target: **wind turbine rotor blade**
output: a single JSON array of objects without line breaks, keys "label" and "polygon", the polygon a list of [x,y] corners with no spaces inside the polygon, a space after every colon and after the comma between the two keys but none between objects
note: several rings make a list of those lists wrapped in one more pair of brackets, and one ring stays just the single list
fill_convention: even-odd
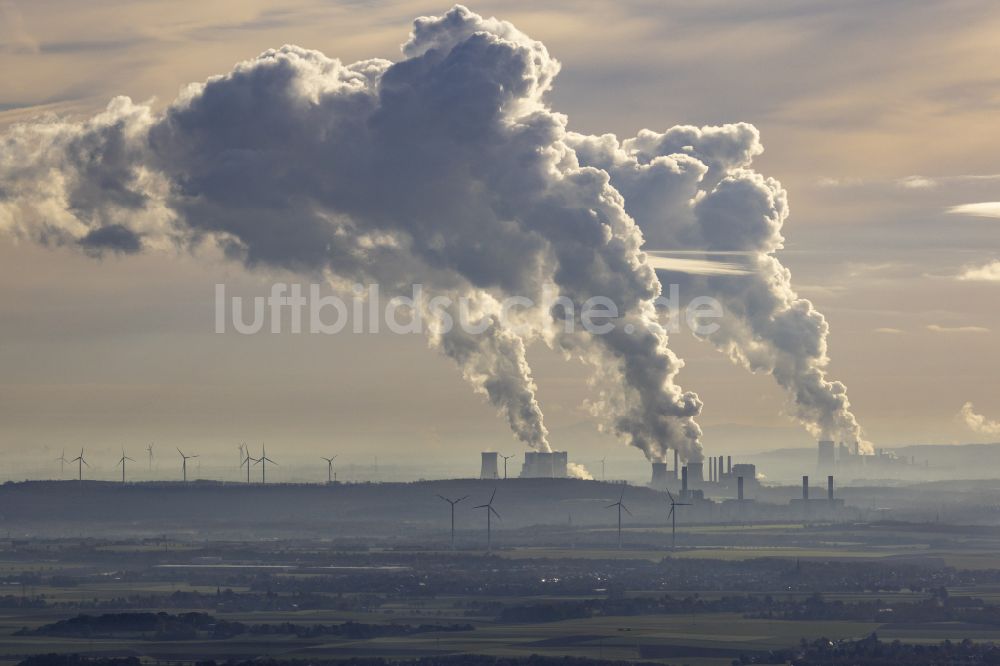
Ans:
[{"label": "wind turbine rotor blade", "polygon": [[629,509],[623,503],[621,506],[623,510],[631,516],[632,515]]},{"label": "wind turbine rotor blade", "polygon": [[502,520],[502,518],[498,512],[491,505],[489,508],[492,513],[499,519]]},{"label": "wind turbine rotor blade", "polygon": [[674,503],[675,499],[668,489],[666,491],[671,503]]},{"label": "wind turbine rotor blade", "polygon": [[604,508],[613,508],[619,505],[617,504],[619,503],[615,503],[613,504],[608,505]]},{"label": "wind turbine rotor blade", "polygon": [[485,505],[478,505],[473,507],[474,509],[483,508],[492,508],[487,505],[483,504]]},{"label": "wind turbine rotor blade", "polygon": [[672,504],[670,510],[668,514],[668,518],[670,518],[673,516],[675,508]]},{"label": "wind turbine rotor blade", "polygon": [[469,497],[468,495],[467,495],[455,500],[455,503],[461,502]]},{"label": "wind turbine rotor blade", "polygon": [[491,496],[490,500],[488,504],[492,505],[493,500],[494,500],[497,490],[498,489],[494,488],[493,492],[491,495]]}]

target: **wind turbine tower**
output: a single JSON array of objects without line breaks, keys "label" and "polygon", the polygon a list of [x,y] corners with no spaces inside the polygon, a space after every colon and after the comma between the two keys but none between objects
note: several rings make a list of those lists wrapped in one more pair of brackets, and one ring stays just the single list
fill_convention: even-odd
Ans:
[{"label": "wind turbine tower", "polygon": [[266,456],[266,451],[262,442],[262,453],[261,457],[255,460],[255,464],[262,464],[261,472],[262,470],[262,485],[266,483],[266,463],[278,464]]},{"label": "wind turbine tower", "polygon": [[89,467],[89,465],[84,458],[84,449],[81,448],[80,455],[68,462],[78,462],[78,481],[82,481],[82,467],[85,465]]},{"label": "wind turbine tower", "polygon": [[455,506],[460,502],[467,499],[468,495],[454,500],[450,499],[439,494],[436,496],[450,504],[451,522],[450,546],[453,551],[455,547]]},{"label": "wind turbine tower", "polygon": [[495,509],[493,506],[493,502],[496,494],[496,489],[495,487],[488,503],[483,505],[479,505],[473,508],[477,509],[482,508],[486,509],[487,521],[487,526],[488,544],[487,553],[491,552],[492,547],[491,534],[491,519],[493,515],[502,520],[499,513]]},{"label": "wind turbine tower", "polygon": [[328,470],[328,484],[331,484],[333,481],[333,461],[337,458],[337,454],[329,458],[325,457],[321,457],[321,459],[327,462]]},{"label": "wind turbine tower", "polygon": [[676,507],[683,506],[691,506],[691,503],[683,502],[677,502],[671,493],[667,489],[667,494],[669,498],[670,507],[669,516],[671,520],[672,538],[672,543],[671,548],[672,550],[676,548]]},{"label": "wind turbine tower", "polygon": [[200,456],[196,455],[185,455],[178,447],[177,449],[178,453],[182,456],[182,477],[184,482],[188,481],[187,480],[186,475],[186,463],[188,459],[197,458]]},{"label": "wind turbine tower", "polygon": [[55,461],[61,463],[60,470],[60,476],[64,476],[64,467],[66,462],[71,462],[65,458],[65,448],[63,448],[61,455]]},{"label": "wind turbine tower", "polygon": [[513,454],[508,456],[501,454],[500,455],[504,462],[504,477],[505,481],[508,477],[507,461],[515,456]]},{"label": "wind turbine tower", "polygon": [[130,461],[135,462],[132,458],[128,457],[123,448],[122,452],[122,456],[118,462],[117,466],[121,466],[122,470],[122,484],[124,485],[126,482],[126,461]]},{"label": "wind turbine tower", "polygon": [[623,488],[618,502],[609,505],[605,508],[610,508],[617,507],[618,523],[617,529],[618,535],[618,548],[622,549],[622,509],[631,516],[632,515],[628,508],[623,503],[625,488]]}]

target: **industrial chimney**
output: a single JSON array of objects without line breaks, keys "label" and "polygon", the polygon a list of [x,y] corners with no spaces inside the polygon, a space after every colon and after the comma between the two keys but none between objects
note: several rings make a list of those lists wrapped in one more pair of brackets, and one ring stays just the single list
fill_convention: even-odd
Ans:
[{"label": "industrial chimney", "polygon": [[668,474],[667,463],[663,462],[652,462],[652,476],[650,484],[651,488],[661,489],[667,487]]},{"label": "industrial chimney", "polygon": [[744,499],[744,480],[743,476],[737,477],[738,493],[738,499],[741,503]]},{"label": "industrial chimney", "polygon": [[809,476],[802,476],[802,500],[806,503],[809,499]]},{"label": "industrial chimney", "polygon": [[686,496],[688,491],[688,487],[689,475],[688,466],[684,466],[681,471],[682,485],[682,496]]},{"label": "industrial chimney", "polygon": [[731,477],[732,473],[732,456],[728,454],[727,459],[727,476]]},{"label": "industrial chimney", "polygon": [[498,452],[481,452],[481,479],[499,479],[498,468]]},{"label": "industrial chimney", "polygon": [[833,502],[834,498],[834,477],[830,474],[827,478],[827,489],[828,501]]},{"label": "industrial chimney", "polygon": [[679,453],[677,449],[674,449],[674,462],[673,471],[674,479],[679,478],[680,471],[679,462]]}]

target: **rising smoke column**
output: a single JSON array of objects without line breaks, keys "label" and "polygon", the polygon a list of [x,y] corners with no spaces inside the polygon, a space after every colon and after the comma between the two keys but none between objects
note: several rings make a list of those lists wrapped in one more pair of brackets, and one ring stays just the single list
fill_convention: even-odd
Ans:
[{"label": "rising smoke column", "polygon": [[[457,362],[467,380],[505,414],[516,436],[533,448],[549,448],[524,349],[536,338],[594,366],[600,411],[613,431],[654,460],[664,460],[670,447],[682,451],[686,459],[700,459],[697,395],[681,391],[674,380],[682,364],[670,350],[653,306],[660,285],[640,249],[643,238],[603,170],[580,165],[567,139],[564,116],[552,112],[543,99],[560,67],[543,46],[505,22],[483,18],[458,5],[444,16],[417,19],[400,61],[369,60],[347,65],[314,51],[288,46],[267,52],[201,84],[191,84],[162,114],[122,97],[113,100],[104,113],[82,122],[52,120],[17,126],[4,136],[0,168],[0,228],[41,243],[75,245],[89,252],[215,247],[252,268],[276,267],[324,277],[337,286],[376,281],[386,294],[404,294],[417,281],[433,294],[467,298],[486,334],[470,336],[443,323],[461,314],[452,306],[426,309],[431,343]],[[551,287],[579,325],[581,304],[594,295],[614,300],[621,316],[607,336],[566,329],[541,305],[519,313],[518,331],[501,320],[501,300],[510,295],[524,296],[539,304]]]},{"label": "rising smoke column", "polygon": [[783,247],[782,227],[788,215],[787,197],[779,182],[751,170],[752,158],[764,151],[755,127],[744,123],[713,127],[677,126],[662,134],[644,130],[634,138],[619,142],[615,135],[594,136],[572,135],[571,140],[582,162],[606,170],[625,199],[625,208],[642,228],[649,249],[689,250],[741,254],[748,270],[746,275],[693,275],[664,271],[660,278],[681,285],[683,293],[716,297],[726,310],[715,331],[701,334],[738,364],[751,371],[769,373],[789,396],[793,416],[816,438],[858,441],[863,452],[871,451],[851,410],[845,385],[827,378],[827,322],[808,299],[799,297],[791,285],[791,274],[773,254]]}]

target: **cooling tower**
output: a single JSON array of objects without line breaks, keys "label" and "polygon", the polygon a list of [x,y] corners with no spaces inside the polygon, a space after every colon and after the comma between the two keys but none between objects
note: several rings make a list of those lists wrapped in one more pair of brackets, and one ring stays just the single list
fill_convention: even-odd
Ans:
[{"label": "cooling tower", "polygon": [[686,466],[688,477],[689,488],[694,489],[700,488],[704,485],[703,462],[688,462]]},{"label": "cooling tower", "polygon": [[668,473],[667,464],[663,462],[652,462],[652,476],[650,486],[655,489],[662,489],[667,487],[668,477],[669,479]]},{"label": "cooling tower", "polygon": [[565,451],[556,451],[552,453],[552,476],[556,478],[566,478],[568,474],[568,453]]},{"label": "cooling tower", "polygon": [[481,452],[481,479],[495,479],[499,478],[498,469],[498,452]]},{"label": "cooling tower", "polygon": [[548,452],[527,451],[525,455],[524,463],[520,476],[524,478],[564,478],[568,476],[568,453],[564,451]]},{"label": "cooling tower", "polygon": [[827,472],[833,469],[835,464],[835,442],[831,440],[822,440],[818,442],[818,468],[820,472]]}]

